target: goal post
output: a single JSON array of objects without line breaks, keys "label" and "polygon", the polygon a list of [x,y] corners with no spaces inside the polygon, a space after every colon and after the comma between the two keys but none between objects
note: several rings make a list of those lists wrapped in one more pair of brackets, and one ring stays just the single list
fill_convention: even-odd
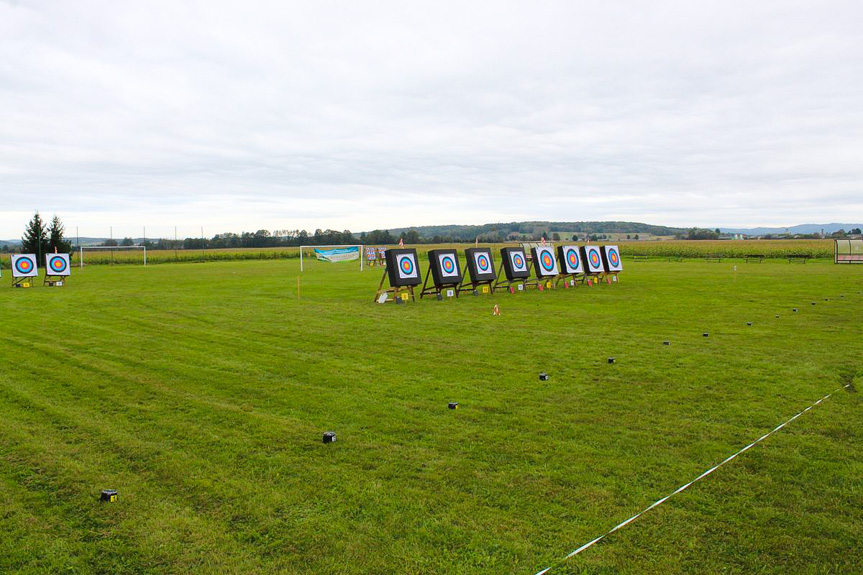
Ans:
[{"label": "goal post", "polygon": [[[328,261],[332,262],[347,261],[355,259],[359,259],[359,268],[361,272],[364,268],[364,245],[360,244],[353,245],[308,245],[300,246],[300,271],[304,272],[304,249],[332,250],[335,252],[328,256]],[[354,249],[356,249],[357,258],[353,257]]]},{"label": "goal post", "polygon": [[84,254],[85,250],[90,251],[109,251],[113,252],[115,250],[143,250],[143,265],[147,266],[147,247],[144,245],[137,245],[133,246],[79,246],[79,268],[84,268]]}]

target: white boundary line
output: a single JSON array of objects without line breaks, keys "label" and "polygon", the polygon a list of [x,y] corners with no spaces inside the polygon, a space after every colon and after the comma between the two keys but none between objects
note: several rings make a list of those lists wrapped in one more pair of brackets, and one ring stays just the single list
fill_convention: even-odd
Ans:
[{"label": "white boundary line", "polygon": [[536,573],[535,575],[543,575],[555,567],[592,546],[621,528],[632,522],[642,515],[661,504],[673,496],[685,490],[693,484],[712,473],[719,468],[767,438],[839,391],[849,388],[852,384],[846,384],[823,397],[811,405],[732,455],[668,495],[658,500],[638,513],[620,523],[607,532],[581,546],[554,564]]}]

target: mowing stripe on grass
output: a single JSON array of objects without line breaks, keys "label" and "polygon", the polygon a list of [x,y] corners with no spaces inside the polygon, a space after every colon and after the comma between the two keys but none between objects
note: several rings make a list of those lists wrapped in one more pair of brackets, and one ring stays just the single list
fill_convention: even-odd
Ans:
[{"label": "mowing stripe on grass", "polygon": [[556,566],[579,554],[636,519],[692,485],[712,473],[719,468],[775,433],[837,392],[852,387],[849,383],[824,396],[789,419],[711,468],[701,474],[691,481],[683,485],[668,495],[656,501],[641,511],[615,526],[607,532],[586,543],[573,551],[556,563],[539,571],[534,575],[544,575]]}]

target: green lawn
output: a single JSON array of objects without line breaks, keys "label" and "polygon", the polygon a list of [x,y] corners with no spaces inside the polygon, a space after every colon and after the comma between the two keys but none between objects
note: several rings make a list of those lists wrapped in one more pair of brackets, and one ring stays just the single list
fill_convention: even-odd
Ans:
[{"label": "green lawn", "polygon": [[[226,573],[533,574],[688,481],[845,382],[862,389],[863,266],[785,263],[626,262],[620,284],[392,305],[371,303],[381,272],[313,262],[302,277],[301,300],[296,298],[298,260],[76,268],[66,288],[11,289],[7,270],[0,281],[0,573]],[[845,389],[720,470],[550,573],[863,573],[863,435],[860,394]],[[119,489],[118,503],[98,503],[103,488]],[[324,446],[320,436],[329,429],[338,433],[337,443]]]}]

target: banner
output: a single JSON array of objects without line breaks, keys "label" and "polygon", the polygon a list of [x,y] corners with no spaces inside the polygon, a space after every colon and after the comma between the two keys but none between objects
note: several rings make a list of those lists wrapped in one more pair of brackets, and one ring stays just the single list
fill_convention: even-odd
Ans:
[{"label": "banner", "polygon": [[321,249],[315,248],[314,251],[318,260],[330,262],[339,262],[343,261],[356,260],[360,258],[359,250],[359,246],[353,246],[353,247],[326,249]]}]

